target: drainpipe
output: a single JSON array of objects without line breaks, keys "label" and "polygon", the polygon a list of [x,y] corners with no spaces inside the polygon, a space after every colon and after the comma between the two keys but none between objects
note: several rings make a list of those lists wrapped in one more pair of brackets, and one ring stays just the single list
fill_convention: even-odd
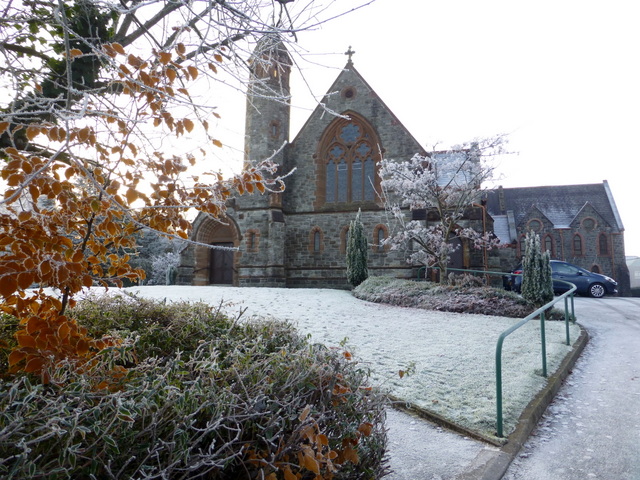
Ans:
[{"label": "drainpipe", "polygon": [[560,245],[561,255],[560,260],[565,261],[564,244],[564,240],[563,229],[559,229],[560,241],[561,239]]},{"label": "drainpipe", "polygon": [[612,278],[617,281],[616,278],[616,271],[615,264],[616,266],[615,257],[615,245],[613,239],[613,235],[611,232],[609,240],[611,248],[611,266]]}]

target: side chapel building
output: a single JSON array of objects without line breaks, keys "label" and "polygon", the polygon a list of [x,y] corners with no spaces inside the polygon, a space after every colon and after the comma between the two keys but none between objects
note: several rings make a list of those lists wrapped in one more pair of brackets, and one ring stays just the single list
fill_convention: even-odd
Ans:
[{"label": "side chapel building", "polygon": [[[273,158],[283,172],[295,171],[287,178],[284,193],[240,196],[230,203],[224,224],[200,214],[193,223],[192,239],[200,243],[238,249],[213,249],[200,245],[190,245],[182,252],[177,283],[189,285],[229,284],[238,286],[347,288],[345,257],[348,227],[359,210],[371,247],[368,264],[370,275],[383,275],[415,279],[419,268],[406,263],[406,252],[390,250],[380,244],[393,228],[380,200],[379,162],[382,158],[409,159],[416,153],[427,154],[354,67],[349,49],[349,59],[322,101],[325,106],[316,108],[296,136]],[[524,247],[524,236],[530,228],[539,233],[544,247],[552,256],[613,277],[620,283],[621,291],[628,289],[629,278],[625,263],[623,226],[606,180],[603,184],[549,187],[497,189],[480,204],[470,207],[461,226],[495,233],[507,248],[486,252],[474,250],[463,242],[451,262],[451,267],[508,271],[518,263]],[[289,99],[289,79],[292,62],[283,43],[276,37],[266,36],[258,43],[251,60],[254,78],[248,90],[245,139],[245,160],[269,158],[289,139],[290,102],[274,100],[273,92]],[[416,220],[432,221],[431,213],[423,211],[406,212]],[[330,115],[327,111],[338,112],[340,116]]]}]

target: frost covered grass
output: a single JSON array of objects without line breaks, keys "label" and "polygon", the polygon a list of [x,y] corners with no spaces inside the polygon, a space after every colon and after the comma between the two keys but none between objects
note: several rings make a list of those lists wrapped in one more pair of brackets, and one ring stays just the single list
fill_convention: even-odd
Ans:
[{"label": "frost covered grass", "polygon": [[[167,287],[138,287],[127,289],[145,296],[172,300],[201,300],[218,305],[221,301],[230,302],[226,308],[232,311],[246,309],[245,315],[269,315],[294,322],[301,333],[310,335],[312,341],[334,346],[346,343],[354,354],[372,370],[372,381],[381,385],[395,396],[438,414],[472,430],[490,436],[495,435],[495,349],[498,336],[518,320],[499,316],[472,314],[461,314],[367,302],[356,298],[349,292],[341,290],[171,286]],[[532,398],[547,382],[540,374],[541,367],[539,321],[532,321],[505,340],[503,354],[504,432],[508,435],[515,427],[517,418]],[[564,344],[564,322],[548,322],[546,327],[548,371],[553,373],[571,348]],[[571,337],[574,342],[579,334],[579,327],[571,325]],[[400,378],[400,370],[410,373]]]}]

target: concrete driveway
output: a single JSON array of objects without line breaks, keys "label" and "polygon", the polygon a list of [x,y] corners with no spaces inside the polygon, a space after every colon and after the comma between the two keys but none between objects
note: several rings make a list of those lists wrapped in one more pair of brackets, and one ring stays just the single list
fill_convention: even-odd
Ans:
[{"label": "concrete driveway", "polygon": [[502,480],[640,480],[640,298],[606,298],[602,299],[576,298],[577,319],[589,332],[591,339],[584,352],[536,429],[508,470]]}]

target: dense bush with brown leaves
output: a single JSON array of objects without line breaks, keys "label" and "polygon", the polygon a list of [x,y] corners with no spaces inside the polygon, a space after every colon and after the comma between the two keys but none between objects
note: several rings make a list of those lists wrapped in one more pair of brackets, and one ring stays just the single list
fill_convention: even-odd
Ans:
[{"label": "dense bush with brown leaves", "polygon": [[[45,386],[26,373],[0,382],[0,477],[10,479],[39,478],[56,479],[70,478],[269,479],[376,479],[386,470],[382,458],[386,444],[383,397],[368,385],[368,370],[353,360],[350,353],[308,343],[290,324],[269,320],[235,320],[204,304],[171,304],[123,296],[94,298],[80,303],[70,314],[90,333],[120,338],[117,346],[101,350],[89,367],[80,371],[69,363],[60,362],[48,372],[51,382]],[[127,365],[117,382],[101,383],[117,365]],[[8,339],[17,326],[5,317],[1,335]]]}]

